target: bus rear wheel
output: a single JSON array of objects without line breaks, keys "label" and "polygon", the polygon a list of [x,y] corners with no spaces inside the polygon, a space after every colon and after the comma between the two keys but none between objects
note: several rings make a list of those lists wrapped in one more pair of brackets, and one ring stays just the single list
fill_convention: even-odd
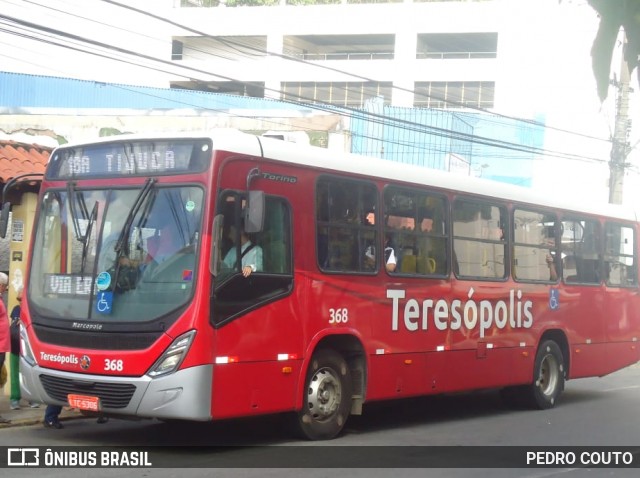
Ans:
[{"label": "bus rear wheel", "polygon": [[334,438],[342,431],[350,412],[352,395],[351,375],[347,362],[340,354],[332,350],[322,349],[315,353],[311,360],[306,376],[302,409],[298,412],[296,421],[297,427],[302,436],[311,440],[325,440]]},{"label": "bus rear wheel", "polygon": [[565,376],[564,361],[562,353],[560,348],[556,342],[552,340],[546,340],[540,346],[536,354],[534,369],[534,382],[530,385],[529,394],[530,404],[534,407],[540,409],[548,409],[553,407],[564,388]]}]

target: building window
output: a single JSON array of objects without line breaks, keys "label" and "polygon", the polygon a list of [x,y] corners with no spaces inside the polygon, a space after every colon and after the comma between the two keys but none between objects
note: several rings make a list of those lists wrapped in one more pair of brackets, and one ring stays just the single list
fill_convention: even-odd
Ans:
[{"label": "building window", "polygon": [[307,61],[337,61],[346,60],[350,61],[371,60],[392,60],[394,56],[395,35],[391,34],[347,34],[345,35],[318,35],[284,36],[283,41],[283,47],[285,54]]},{"label": "building window", "polygon": [[282,100],[299,103],[318,103],[349,107],[362,108],[367,100],[380,96],[384,97],[386,105],[390,103],[392,88],[392,82],[330,82],[326,83],[304,82],[285,82],[282,87],[283,93]]},{"label": "building window", "polygon": [[421,107],[441,109],[466,108],[480,108],[485,109],[494,107],[495,82],[468,82],[416,82],[414,88],[414,107]]},{"label": "building window", "polygon": [[498,34],[495,32],[482,32],[478,33],[442,33],[420,34],[418,36],[416,59],[444,59],[463,60],[497,58],[497,52]]},{"label": "building window", "polygon": [[177,40],[173,40],[172,43],[172,60],[176,61],[177,60],[182,60],[183,56],[183,44],[182,42]]}]

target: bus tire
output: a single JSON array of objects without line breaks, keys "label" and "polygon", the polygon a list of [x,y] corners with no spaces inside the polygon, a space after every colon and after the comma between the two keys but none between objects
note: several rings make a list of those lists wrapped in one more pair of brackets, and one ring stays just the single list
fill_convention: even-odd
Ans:
[{"label": "bus tire", "polygon": [[538,409],[549,409],[553,407],[564,388],[565,374],[564,359],[560,348],[556,342],[552,340],[546,340],[539,347],[536,354],[534,368],[534,382],[530,385],[529,396],[530,405]]},{"label": "bus tire", "polygon": [[298,412],[296,421],[297,429],[303,437],[312,440],[327,440],[336,437],[343,429],[351,410],[352,390],[351,375],[348,365],[343,356],[333,350],[321,349],[313,355],[306,375],[302,409]]}]

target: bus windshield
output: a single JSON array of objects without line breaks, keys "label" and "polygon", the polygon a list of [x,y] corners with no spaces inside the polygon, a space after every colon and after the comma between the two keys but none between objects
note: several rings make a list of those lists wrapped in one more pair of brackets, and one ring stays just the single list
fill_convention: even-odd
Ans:
[{"label": "bus windshield", "polygon": [[159,318],[185,305],[191,297],[195,280],[196,256],[202,220],[203,189],[193,186],[157,187],[151,179],[144,186],[127,189],[83,189],[71,182],[66,189],[50,190],[44,194],[35,238],[28,292],[33,320],[56,319],[73,321],[144,322]]}]

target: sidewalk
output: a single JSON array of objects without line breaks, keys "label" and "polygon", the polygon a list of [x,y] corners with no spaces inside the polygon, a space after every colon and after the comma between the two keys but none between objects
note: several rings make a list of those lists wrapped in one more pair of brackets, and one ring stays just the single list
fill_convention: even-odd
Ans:
[{"label": "sidewalk", "polygon": [[[41,404],[39,408],[30,408],[28,403],[24,400],[20,401],[21,408],[18,410],[11,410],[9,396],[0,392],[0,416],[11,421],[10,423],[0,423],[0,429],[19,426],[42,424],[46,405]],[[78,410],[68,410],[64,407],[59,419],[63,421],[76,418],[82,418],[83,416]]]}]

